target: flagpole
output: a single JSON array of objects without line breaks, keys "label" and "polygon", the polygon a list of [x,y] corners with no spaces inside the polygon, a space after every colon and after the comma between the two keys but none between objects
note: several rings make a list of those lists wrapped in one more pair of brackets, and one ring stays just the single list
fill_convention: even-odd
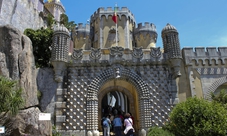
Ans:
[{"label": "flagpole", "polygon": [[116,41],[116,46],[118,46],[117,41],[117,22],[116,24],[116,39],[115,37]]},{"label": "flagpole", "polygon": [[[118,46],[117,39],[117,25],[118,19],[115,26],[116,26],[116,35],[115,39],[116,43],[116,46]],[[115,12],[117,12],[117,2],[115,5],[116,10],[115,8]],[[117,13],[115,13],[116,15],[116,20],[117,18]]]}]

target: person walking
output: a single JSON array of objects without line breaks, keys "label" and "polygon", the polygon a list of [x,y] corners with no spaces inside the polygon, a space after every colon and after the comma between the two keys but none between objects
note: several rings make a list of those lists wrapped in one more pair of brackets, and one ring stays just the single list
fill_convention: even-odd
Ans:
[{"label": "person walking", "polygon": [[110,126],[111,122],[109,118],[111,117],[108,115],[107,115],[103,122],[103,127],[104,133],[103,131],[103,136],[110,136]]},{"label": "person walking", "polygon": [[125,128],[124,133],[126,136],[133,136],[133,132],[135,131],[133,127],[133,123],[131,117],[130,119],[130,114],[128,113],[125,114],[124,124]]},{"label": "person walking", "polygon": [[121,136],[122,122],[122,121],[118,114],[116,114],[114,120],[113,119],[113,124],[114,128],[115,136]]}]

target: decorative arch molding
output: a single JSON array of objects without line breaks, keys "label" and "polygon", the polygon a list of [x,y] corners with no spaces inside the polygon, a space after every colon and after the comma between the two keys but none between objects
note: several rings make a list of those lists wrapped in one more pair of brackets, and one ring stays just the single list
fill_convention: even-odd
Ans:
[{"label": "decorative arch molding", "polygon": [[212,83],[210,87],[209,87],[207,92],[204,97],[209,100],[211,100],[210,92],[211,94],[211,92],[215,92],[216,89],[221,85],[225,83],[227,83],[227,76],[223,76],[225,77],[222,77],[218,79],[214,82]]},{"label": "decorative arch molding", "polygon": [[[88,88],[88,93],[87,100],[97,100],[98,98],[98,92],[102,86],[103,85],[108,81],[112,80],[113,79],[120,80],[124,80],[134,85],[136,89],[137,90],[138,90],[139,97],[142,99],[149,99],[150,96],[149,95],[148,85],[146,83],[136,72],[129,69],[125,68],[120,65],[117,65],[104,71],[98,76],[93,79],[90,84]],[[119,72],[119,76],[120,77],[116,78],[117,74],[118,71]],[[119,70],[116,70],[117,69]]]},{"label": "decorative arch molding", "polygon": [[140,109],[139,110],[140,116],[139,118],[141,123],[140,123],[142,128],[145,128],[146,124],[145,123],[145,118],[150,117],[149,113],[151,112],[149,111],[141,111],[141,108],[145,106],[149,106],[150,104],[149,98],[150,98],[149,88],[145,81],[135,72],[120,65],[113,65],[112,67],[104,71],[98,76],[93,79],[88,87],[87,102],[87,130],[97,130],[98,128],[98,93],[101,87],[107,82],[114,79],[117,80],[124,80],[132,84],[135,88],[136,89],[139,96],[139,105]]}]

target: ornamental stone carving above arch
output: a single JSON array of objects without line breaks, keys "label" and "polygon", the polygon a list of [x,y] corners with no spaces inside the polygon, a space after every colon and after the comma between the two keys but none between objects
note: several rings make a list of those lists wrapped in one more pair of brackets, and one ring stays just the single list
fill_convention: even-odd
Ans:
[{"label": "ornamental stone carving above arch", "polygon": [[91,82],[91,83],[88,88],[88,93],[87,100],[97,100],[98,94],[98,92],[101,86],[108,81],[116,78],[116,70],[116,69],[120,71],[120,76],[116,79],[120,79],[128,81],[130,83],[135,86],[136,90],[138,90],[139,97],[142,99],[149,99],[150,96],[147,84],[143,80],[140,76],[136,74],[137,73],[121,66],[113,66],[113,67],[108,69],[104,71],[98,76],[94,78]]}]

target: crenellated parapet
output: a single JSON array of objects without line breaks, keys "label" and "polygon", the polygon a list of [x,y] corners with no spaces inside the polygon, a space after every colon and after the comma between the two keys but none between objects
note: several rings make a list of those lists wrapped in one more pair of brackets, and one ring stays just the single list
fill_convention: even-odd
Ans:
[{"label": "crenellated parapet", "polygon": [[[100,19],[103,16],[105,16],[106,19],[108,19],[108,16],[113,16],[114,12],[114,9],[111,7],[107,7],[106,9],[103,7],[99,7],[101,8],[97,8],[99,9],[95,12],[94,13],[91,17],[90,20],[92,22],[98,18]],[[122,16],[127,16],[125,17],[131,21],[129,22],[135,22],[134,16],[131,12],[127,7],[122,7],[121,10],[118,6],[117,9],[117,14],[120,20]]]},{"label": "crenellated parapet", "polygon": [[157,39],[158,33],[157,35],[156,27],[155,25],[151,23],[151,24],[147,22],[146,21],[144,25],[141,23],[138,24],[137,28],[134,29],[134,34],[136,45],[137,47],[141,47],[145,49],[145,48],[149,49],[151,47],[155,47],[155,46]]},{"label": "crenellated parapet", "polygon": [[89,24],[85,24],[85,26],[83,23],[79,23],[75,31],[75,32],[74,36],[78,39],[84,38],[83,39],[85,38],[89,38],[90,32],[90,25]]},{"label": "crenellated parapet", "polygon": [[208,48],[202,47],[197,47],[194,49],[190,47],[188,48],[183,48],[182,54],[186,65],[192,65],[199,66],[199,65],[203,66],[205,65],[209,66],[222,65],[226,65],[227,63],[227,47],[217,47],[219,48],[213,47],[206,47]]}]

